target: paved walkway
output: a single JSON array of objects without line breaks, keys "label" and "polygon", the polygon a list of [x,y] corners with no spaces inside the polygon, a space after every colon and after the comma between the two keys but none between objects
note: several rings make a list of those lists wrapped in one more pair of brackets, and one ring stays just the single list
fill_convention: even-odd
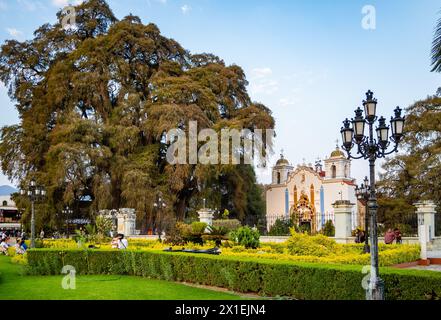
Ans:
[{"label": "paved walkway", "polygon": [[423,270],[427,271],[426,270],[432,271],[441,272],[441,265],[431,265],[427,266],[417,266],[409,268],[410,269]]},{"label": "paved walkway", "polygon": [[441,258],[441,250],[435,250],[431,251],[427,251],[427,254],[428,258]]}]

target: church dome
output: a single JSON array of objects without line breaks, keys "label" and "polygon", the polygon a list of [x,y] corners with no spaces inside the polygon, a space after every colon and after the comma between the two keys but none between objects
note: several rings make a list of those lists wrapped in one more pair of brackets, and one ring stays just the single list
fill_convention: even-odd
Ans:
[{"label": "church dome", "polygon": [[331,158],[345,157],[345,155],[343,151],[342,152],[338,146],[337,145],[336,150],[334,150],[331,154]]},{"label": "church dome", "polygon": [[276,166],[278,166],[289,165],[289,161],[286,159],[284,157],[283,152],[280,156],[282,157],[276,162]]}]

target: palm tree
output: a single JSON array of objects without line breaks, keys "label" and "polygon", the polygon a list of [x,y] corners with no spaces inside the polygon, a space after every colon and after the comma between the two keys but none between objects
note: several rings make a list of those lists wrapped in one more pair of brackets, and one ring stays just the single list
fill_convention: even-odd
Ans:
[{"label": "palm tree", "polygon": [[432,57],[432,65],[433,67],[431,71],[441,72],[441,18],[437,21],[437,25],[435,28],[434,37],[432,45],[432,49],[431,53]]}]

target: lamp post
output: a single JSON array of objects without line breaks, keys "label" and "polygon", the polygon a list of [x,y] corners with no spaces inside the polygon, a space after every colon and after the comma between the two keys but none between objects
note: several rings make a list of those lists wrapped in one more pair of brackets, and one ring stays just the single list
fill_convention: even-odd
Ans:
[{"label": "lamp post", "polygon": [[67,238],[69,239],[69,216],[70,218],[73,214],[73,210],[68,206],[66,206],[65,209],[62,210],[63,215],[66,217],[67,230],[66,233]]},{"label": "lamp post", "polygon": [[[162,197],[162,193],[160,191],[157,196],[157,199],[154,204],[154,208],[156,209],[157,215],[156,220],[157,222],[156,223],[158,231],[159,239],[160,243],[162,241],[161,236],[162,231],[161,228],[161,223],[160,219],[161,215],[163,209],[166,208],[166,205]],[[159,224],[158,222],[159,220]]]},{"label": "lamp post", "polygon": [[45,197],[46,193],[46,192],[43,187],[37,185],[35,179],[32,179],[27,189],[28,190],[22,189],[20,190],[20,194],[23,196],[27,196],[31,202],[31,248],[35,248],[35,202],[41,200]]},{"label": "lamp post", "polygon": [[[363,182],[360,187],[357,186],[355,192],[356,190],[356,195],[359,200],[363,201],[364,205],[367,205],[369,199],[370,193],[369,181],[367,175],[364,180],[364,184]],[[369,226],[368,228],[369,222],[369,214],[368,210],[366,210],[365,215],[365,238],[364,253],[370,253],[369,238],[368,239]]]},{"label": "lamp post", "polygon": [[[348,155],[348,159],[364,159],[369,161],[370,177],[368,208],[370,219],[371,264],[371,274],[366,296],[368,300],[384,300],[384,283],[379,276],[378,259],[377,216],[377,210],[378,206],[376,197],[375,182],[375,162],[377,158],[384,158],[385,156],[398,151],[398,145],[403,136],[403,130],[405,119],[401,114],[402,109],[398,107],[395,110],[390,122],[392,134],[389,139],[389,131],[390,127],[386,124],[386,120],[383,116],[379,118],[376,116],[377,99],[373,99],[373,92],[369,90],[366,94],[366,100],[363,101],[364,111],[363,117],[363,111],[360,107],[355,110],[355,116],[351,121],[347,119],[343,122],[343,126],[341,130],[343,141],[343,149],[347,151]],[[351,149],[355,146],[357,147],[356,152],[361,156],[355,156],[351,155]],[[378,127],[375,129],[378,137],[374,138],[374,125],[378,118]],[[386,152],[392,141],[394,143],[393,150]],[[368,125],[368,135],[365,137],[365,126]]]}]

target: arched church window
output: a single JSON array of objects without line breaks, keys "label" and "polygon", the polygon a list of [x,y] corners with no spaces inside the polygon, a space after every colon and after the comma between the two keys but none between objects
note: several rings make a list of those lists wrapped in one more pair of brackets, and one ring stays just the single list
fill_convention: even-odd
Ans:
[{"label": "arched church window", "polygon": [[336,167],[337,166],[333,165],[331,167],[331,176],[332,178],[336,178],[337,174],[336,173]]},{"label": "arched church window", "polygon": [[345,165],[344,170],[345,177],[348,177],[348,167],[349,166]]},{"label": "arched church window", "polygon": [[281,182],[281,176],[280,172],[277,172],[277,184],[280,184]]},{"label": "arched church window", "polygon": [[7,201],[3,201],[2,205],[5,206],[9,205],[8,204]]}]

